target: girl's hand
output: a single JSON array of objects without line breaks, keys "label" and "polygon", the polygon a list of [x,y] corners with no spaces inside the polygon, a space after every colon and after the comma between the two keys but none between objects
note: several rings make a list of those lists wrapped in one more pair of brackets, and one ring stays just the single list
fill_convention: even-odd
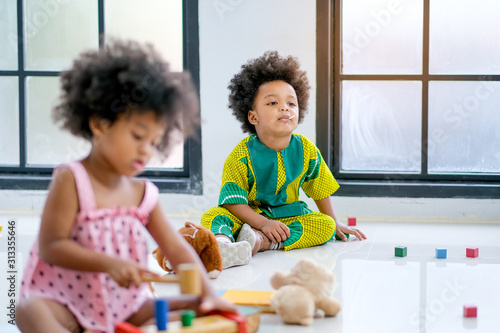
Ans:
[{"label": "girl's hand", "polygon": [[283,242],[290,236],[290,231],[288,227],[283,223],[279,221],[272,220],[268,220],[263,226],[260,230],[267,236],[272,243],[276,243]]},{"label": "girl's hand", "polygon": [[345,234],[351,234],[358,238],[360,240],[367,239],[367,237],[358,229],[347,226],[345,224],[337,223],[337,227],[336,234],[342,241],[347,241],[347,236],[346,238]]},{"label": "girl's hand", "polygon": [[212,294],[202,297],[200,306],[199,308],[201,312],[205,314],[211,311],[217,310],[224,312],[237,313],[238,311],[235,305],[228,301],[214,294]]},{"label": "girl's hand", "polygon": [[140,277],[144,274],[150,274],[155,275],[155,274],[144,268],[137,263],[133,261],[129,261],[113,258],[112,258],[108,267],[107,271],[106,271],[115,282],[122,287],[128,288],[131,284],[131,283],[137,287],[142,283],[142,278]]}]

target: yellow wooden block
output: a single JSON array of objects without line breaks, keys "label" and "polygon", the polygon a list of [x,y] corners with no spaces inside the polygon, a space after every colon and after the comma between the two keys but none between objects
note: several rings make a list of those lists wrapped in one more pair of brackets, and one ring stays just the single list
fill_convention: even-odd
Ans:
[{"label": "yellow wooden block", "polygon": [[265,291],[243,290],[232,290],[230,289],[222,294],[222,298],[223,298],[237,305],[241,305],[254,307],[258,308],[261,312],[274,313],[274,311],[271,307],[270,302],[271,297],[275,294],[275,291]]}]

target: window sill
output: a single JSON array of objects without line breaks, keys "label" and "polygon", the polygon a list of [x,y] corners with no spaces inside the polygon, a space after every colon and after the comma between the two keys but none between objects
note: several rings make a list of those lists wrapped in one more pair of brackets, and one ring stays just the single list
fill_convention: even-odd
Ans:
[{"label": "window sill", "polygon": [[338,196],[345,196],[350,197],[354,196],[363,197],[399,197],[422,198],[453,198],[496,199],[500,199],[500,182],[476,183],[454,182],[402,182],[380,181],[356,181],[354,180],[344,181],[336,179],[340,186],[339,190],[334,194]]},{"label": "window sill", "polygon": [[[47,175],[26,176],[26,175],[21,176],[17,175],[0,175],[0,190],[47,190],[51,180],[51,176]],[[148,177],[148,179],[158,186],[160,193],[173,193],[198,195],[202,194],[202,186],[201,182],[188,178],[162,178]]]}]

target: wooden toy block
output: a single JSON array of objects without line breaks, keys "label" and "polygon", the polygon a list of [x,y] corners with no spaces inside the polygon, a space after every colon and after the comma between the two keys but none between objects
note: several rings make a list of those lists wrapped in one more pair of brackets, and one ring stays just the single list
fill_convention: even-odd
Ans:
[{"label": "wooden toy block", "polygon": [[349,217],[347,218],[348,222],[348,226],[356,226],[356,217]]},{"label": "wooden toy block", "polygon": [[115,333],[143,333],[144,331],[137,327],[127,322],[122,322],[115,325]]},{"label": "wooden toy block", "polygon": [[475,258],[478,257],[478,248],[476,247],[474,248],[467,248],[466,251],[466,256],[471,258]]},{"label": "wooden toy block", "polygon": [[245,317],[246,321],[246,328],[248,333],[253,333],[258,331],[260,323],[261,314],[259,309],[253,307],[243,306],[237,306],[239,313]]},{"label": "wooden toy block", "polygon": [[241,325],[232,318],[227,318],[221,315],[210,315],[208,316],[198,317],[193,319],[190,326],[186,326],[180,321],[170,321],[165,330],[158,330],[156,325],[150,325],[137,327],[128,323],[121,323],[115,326],[115,333],[253,333],[258,330],[258,326],[251,329],[246,325]]},{"label": "wooden toy block", "polygon": [[[252,333],[257,331],[260,321],[260,312],[252,308],[244,312],[240,308],[241,315],[237,314],[218,312],[208,316],[193,318],[193,311],[184,311],[184,314],[190,314],[189,318],[186,316],[181,316],[182,321],[176,321],[168,322],[168,314],[169,308],[167,299],[157,299],[155,303],[156,325],[143,326],[139,328],[127,323],[121,323],[115,326],[115,333],[137,333],[141,332],[146,333]],[[196,265],[190,264],[184,264],[178,266],[178,277],[168,276],[161,277],[154,275],[146,274],[142,276],[143,282],[179,283],[181,289],[181,293],[200,296],[201,292],[201,280],[199,272]],[[271,291],[272,295],[267,297],[270,307],[270,297],[275,293]]]},{"label": "wooden toy block", "polygon": [[274,313],[274,311],[271,307],[270,302],[271,297],[275,294],[275,291],[266,291],[244,290],[226,290],[221,297],[237,305],[241,305],[245,306],[254,307],[260,310],[261,312]]},{"label": "wooden toy block", "polygon": [[436,258],[440,259],[444,259],[447,258],[447,249],[445,248],[436,248]]},{"label": "wooden toy block", "polygon": [[399,246],[395,247],[395,256],[399,257],[403,257],[407,256],[407,247],[405,246]]},{"label": "wooden toy block", "polygon": [[192,326],[188,327],[182,327],[177,321],[175,325],[171,325],[165,333],[219,333],[238,333],[238,325],[235,321],[216,315],[210,315],[212,316],[198,317],[193,320]]},{"label": "wooden toy block", "polygon": [[237,323],[238,327],[238,332],[241,333],[247,333],[247,327],[246,318],[242,315],[234,313],[231,313],[219,311],[213,311],[212,310],[211,315],[219,315],[225,318],[232,320]]},{"label": "wooden toy block", "polygon": [[195,311],[191,310],[183,310],[181,313],[181,322],[183,327],[188,327],[192,326],[194,318],[196,317],[196,315]]},{"label": "wooden toy block", "polygon": [[218,315],[207,316],[194,318],[190,327],[183,327],[181,321],[173,321],[168,323],[167,330],[160,331],[156,329],[156,325],[145,326],[140,328],[142,333],[245,333],[245,331],[241,332],[238,329],[238,324],[234,321]]},{"label": "wooden toy block", "polygon": [[164,331],[167,329],[168,319],[169,305],[167,300],[163,299],[158,299],[156,300],[155,301],[155,311],[156,323],[158,331]]},{"label": "wooden toy block", "polygon": [[175,283],[179,284],[181,293],[184,294],[196,295],[197,296],[201,295],[201,278],[198,270],[196,265],[192,264],[180,264],[178,268],[178,276],[174,276],[170,275],[160,276],[145,274],[141,277],[143,282]]},{"label": "wooden toy block", "polygon": [[476,318],[477,316],[477,306],[473,305],[464,305],[463,310],[463,316],[467,318]]}]

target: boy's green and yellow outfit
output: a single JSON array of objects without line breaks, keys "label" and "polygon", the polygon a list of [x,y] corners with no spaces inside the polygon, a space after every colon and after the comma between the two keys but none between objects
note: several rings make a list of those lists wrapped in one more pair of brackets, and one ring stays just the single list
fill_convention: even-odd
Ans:
[{"label": "boy's green and yellow outfit", "polygon": [[279,220],[290,228],[290,236],[284,243],[284,250],[309,247],[322,244],[332,239],[335,234],[336,226],[335,221],[330,216],[312,211],[303,201],[299,201],[299,189],[302,188],[305,193],[314,200],[320,200],[333,194],[339,186],[315,145],[307,138],[299,134],[293,134],[287,148],[279,152],[269,148],[262,143],[254,133],[243,140],[236,146],[227,159],[224,166],[222,184],[218,206],[211,209],[204,213],[200,223],[215,234],[224,234],[234,241],[243,224],[239,219],[221,206],[225,204],[247,204],[255,211],[260,214],[264,214],[268,219]]}]

